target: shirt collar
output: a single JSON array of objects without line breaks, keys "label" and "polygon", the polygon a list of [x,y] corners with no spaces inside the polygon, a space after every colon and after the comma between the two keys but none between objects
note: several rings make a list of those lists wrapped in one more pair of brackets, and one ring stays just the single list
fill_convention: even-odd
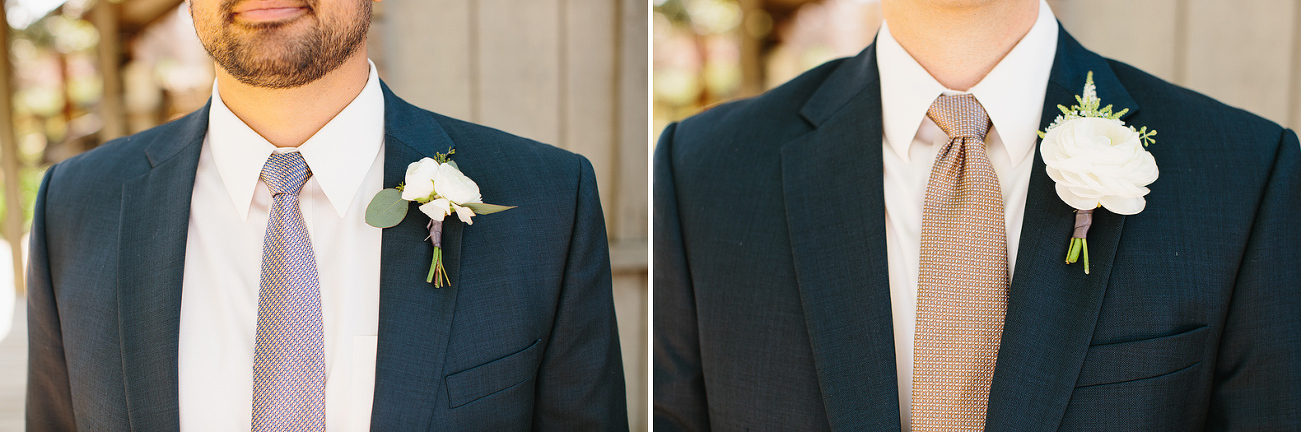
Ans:
[{"label": "shirt collar", "polygon": [[1004,144],[1014,166],[1031,153],[1036,139],[1047,85],[1056,51],[1058,32],[1057,20],[1045,0],[1040,0],[1038,18],[1030,30],[996,66],[993,70],[966,93],[948,89],[937,81],[892,37],[887,24],[883,23],[876,41],[876,52],[880,78],[884,134],[892,151],[904,160],[908,160],[908,149],[925,118],[927,110],[937,97],[943,94],[973,94],[985,109]]},{"label": "shirt collar", "polygon": [[384,102],[375,65],[370,63],[369,77],[362,91],[337,115],[299,147],[279,149],[249,127],[225,106],[214,82],[207,138],[216,168],[241,218],[246,218],[265,162],[273,152],[300,152],[307,163],[318,185],[339,216],[344,217],[382,145],[384,134]]}]

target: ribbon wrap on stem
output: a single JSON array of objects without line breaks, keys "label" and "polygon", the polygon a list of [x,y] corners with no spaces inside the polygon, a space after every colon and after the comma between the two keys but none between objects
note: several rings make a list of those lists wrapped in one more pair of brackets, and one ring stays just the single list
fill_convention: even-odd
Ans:
[{"label": "ribbon wrap on stem", "polygon": [[1093,209],[1086,210],[1077,210],[1076,213],[1073,235],[1068,248],[1068,253],[1065,261],[1068,265],[1077,262],[1081,255],[1083,255],[1084,267],[1085,274],[1090,274],[1087,239],[1087,233],[1092,223],[1092,217]]},{"label": "ribbon wrap on stem", "polygon": [[1073,238],[1083,239],[1087,239],[1087,233],[1092,223],[1092,216],[1093,210],[1077,210],[1076,215],[1074,229]]}]

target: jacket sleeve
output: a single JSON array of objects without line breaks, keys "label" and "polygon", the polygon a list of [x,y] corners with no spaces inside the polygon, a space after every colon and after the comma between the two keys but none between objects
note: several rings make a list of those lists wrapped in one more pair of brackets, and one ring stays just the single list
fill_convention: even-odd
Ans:
[{"label": "jacket sleeve", "polygon": [[1283,430],[1301,425],[1301,229],[1296,222],[1301,214],[1301,146],[1295,133],[1287,130],[1280,139],[1273,168],[1256,216],[1226,317],[1220,343],[1208,420],[1208,430]]},{"label": "jacket sleeve", "polygon": [[654,316],[653,323],[654,357],[654,423],[656,431],[709,431],[708,412],[697,329],[697,323],[694,296],[679,217],[672,163],[672,147],[676,124],[668,127],[662,134],[654,153],[653,206],[654,230]]},{"label": "jacket sleeve", "polygon": [[573,224],[558,308],[548,344],[538,373],[533,424],[533,429],[539,431],[625,431],[629,429],[623,368],[613,303],[612,280],[606,231],[593,168],[586,159],[580,157],[578,190]]},{"label": "jacket sleeve", "polygon": [[51,277],[49,257],[46,241],[45,208],[51,177],[56,167],[51,167],[45,174],[36,199],[30,237],[29,260],[27,272],[28,328],[28,360],[26,402],[26,430],[31,431],[67,431],[76,430],[68,373],[64,353],[59,313]]}]

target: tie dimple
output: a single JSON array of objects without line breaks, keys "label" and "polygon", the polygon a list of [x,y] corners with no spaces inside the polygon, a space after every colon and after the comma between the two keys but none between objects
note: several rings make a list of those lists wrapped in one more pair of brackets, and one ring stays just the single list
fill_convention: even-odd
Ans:
[{"label": "tie dimple", "polygon": [[950,138],[976,138],[983,142],[990,128],[991,123],[987,113],[973,95],[967,94],[958,95],[940,96],[927,111],[927,116],[933,120]]},{"label": "tie dimple", "polygon": [[991,122],[983,108],[972,95],[939,96],[926,114],[951,138],[938,153],[929,181],[923,215],[917,306],[911,429],[918,431],[983,430],[990,386],[997,358],[1007,303],[1008,273],[1004,208],[998,179],[987,156],[984,141]]},{"label": "tie dimple", "polygon": [[325,373],[323,325],[319,281],[310,239],[299,205],[298,195],[311,173],[302,155],[294,153],[272,154],[264,166],[261,177],[273,196],[264,242],[255,348],[252,431],[317,432],[325,430]]}]

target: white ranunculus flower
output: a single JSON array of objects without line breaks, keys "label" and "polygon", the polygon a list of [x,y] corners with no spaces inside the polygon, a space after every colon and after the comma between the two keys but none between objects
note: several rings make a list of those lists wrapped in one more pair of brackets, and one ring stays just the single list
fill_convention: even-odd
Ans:
[{"label": "white ranunculus flower", "polygon": [[1158,178],[1158,169],[1154,159],[1143,147],[1140,135],[1118,120],[1091,117],[1066,121],[1047,132],[1040,147],[1048,175],[1056,182],[1056,191],[1061,199],[1076,209],[1091,210],[1101,206],[1117,214],[1132,215],[1141,212],[1145,206],[1145,197],[1149,192],[1147,186]]},{"label": "white ranunculus flower", "polygon": [[440,165],[437,161],[426,157],[409,165],[405,175],[402,199],[410,201],[426,199],[430,197],[434,191],[434,181]]},{"label": "white ranunculus flower", "polygon": [[434,190],[439,196],[459,205],[470,203],[482,203],[479,187],[476,183],[463,174],[454,166],[445,163],[438,166],[436,174],[433,179]]},{"label": "white ranunculus flower", "polygon": [[451,203],[445,199],[435,199],[419,206],[419,210],[435,221],[443,221],[445,217],[451,213]]}]

